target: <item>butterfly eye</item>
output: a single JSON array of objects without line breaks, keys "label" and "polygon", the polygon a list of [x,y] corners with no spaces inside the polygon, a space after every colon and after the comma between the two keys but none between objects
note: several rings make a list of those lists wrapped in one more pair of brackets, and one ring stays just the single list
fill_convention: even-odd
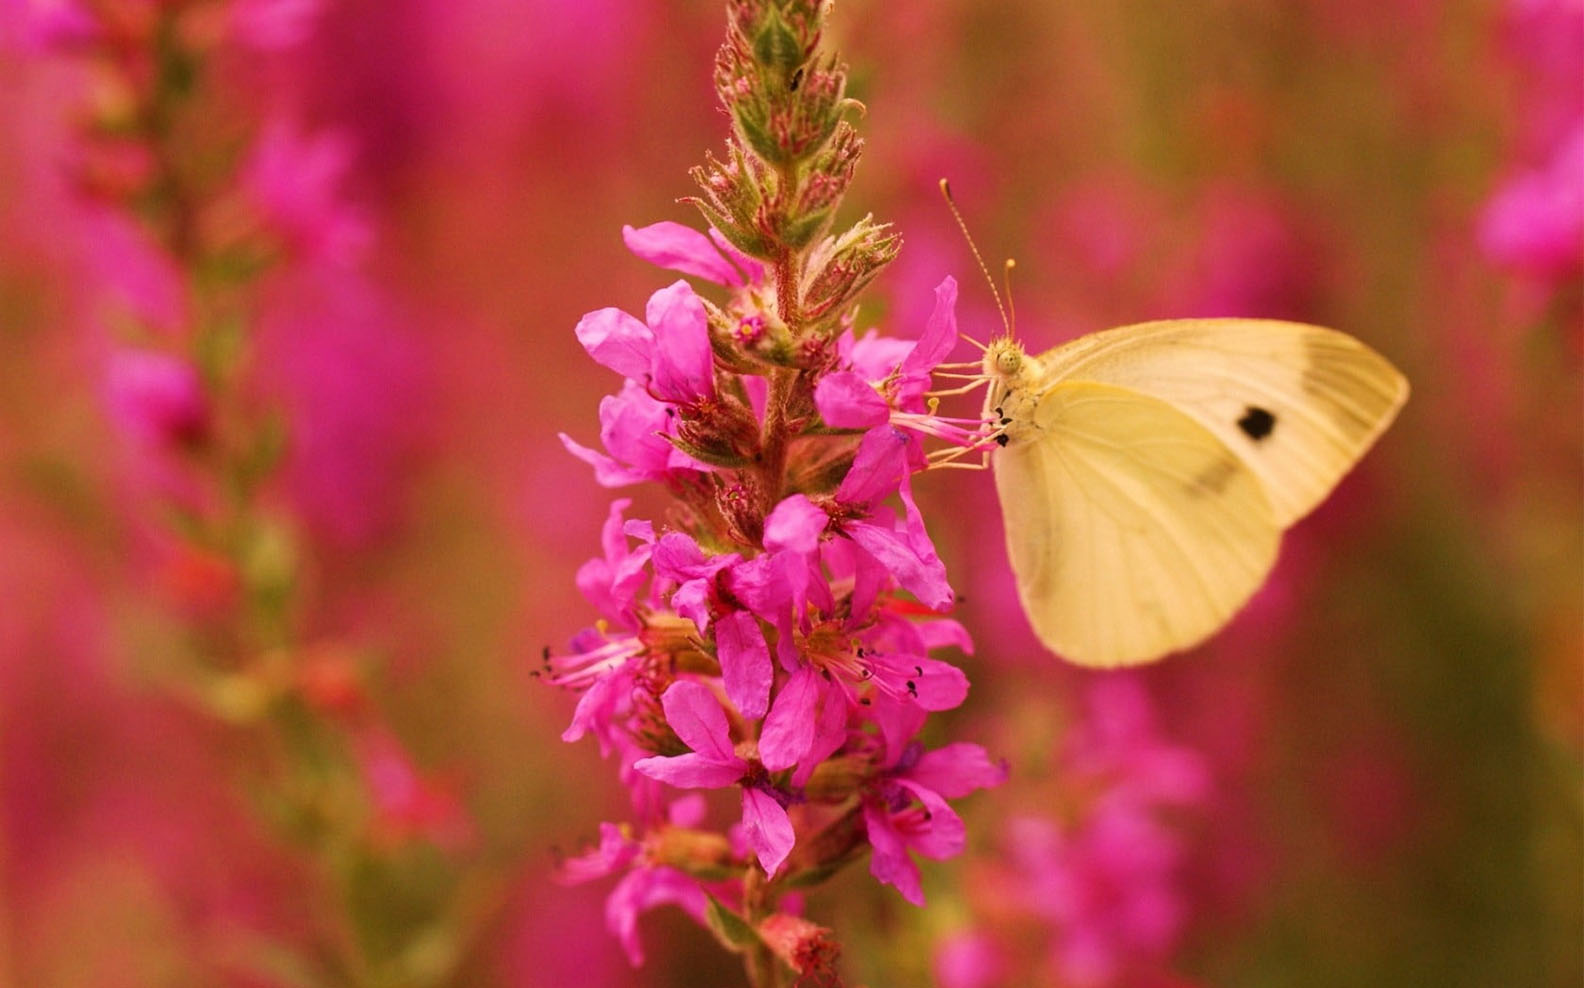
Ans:
[{"label": "butterfly eye", "polygon": [[998,373],[1007,376],[1017,373],[1021,366],[1022,354],[1016,349],[1007,349],[1001,351],[996,357],[996,368]]}]

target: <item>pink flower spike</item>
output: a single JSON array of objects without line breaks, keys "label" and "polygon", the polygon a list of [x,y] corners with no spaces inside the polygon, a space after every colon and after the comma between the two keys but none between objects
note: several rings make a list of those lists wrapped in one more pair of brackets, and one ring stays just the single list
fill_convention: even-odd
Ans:
[{"label": "pink flower spike", "polygon": [[819,380],[815,390],[815,404],[826,424],[834,428],[871,428],[887,423],[891,411],[885,400],[866,379],[854,372],[840,371],[828,374]]},{"label": "pink flower spike", "polygon": [[683,404],[714,396],[713,354],[709,339],[708,320],[702,303],[687,282],[680,280],[650,296],[645,315],[653,334],[652,367],[652,390],[661,400]]},{"label": "pink flower spike", "polygon": [[575,329],[577,339],[596,362],[634,381],[643,382],[649,374],[654,343],[654,336],[649,327],[630,315],[615,307],[608,307],[583,315]]},{"label": "pink flower spike", "polygon": [[679,223],[664,221],[640,228],[623,226],[623,242],[638,257],[655,265],[730,287],[739,287],[762,276],[762,267],[725,243]]}]

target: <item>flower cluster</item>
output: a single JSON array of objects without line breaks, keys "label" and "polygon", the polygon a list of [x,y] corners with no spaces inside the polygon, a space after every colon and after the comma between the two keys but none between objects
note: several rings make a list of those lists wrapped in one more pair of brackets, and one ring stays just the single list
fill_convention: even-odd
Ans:
[{"label": "flower cluster", "polygon": [[1160,738],[1148,694],[1136,676],[1116,676],[1098,681],[1089,691],[1083,718],[1066,738],[1056,766],[1071,812],[1060,816],[1024,814],[1006,821],[1001,855],[977,868],[967,887],[976,922],[944,942],[936,957],[937,977],[948,988],[972,988],[1011,983],[1051,983],[1081,987],[1172,983],[1163,968],[1183,928],[1185,909],[1178,881],[1187,843],[1169,816],[1202,808],[1209,796],[1209,768],[1200,754]]},{"label": "flower cluster", "polygon": [[[603,619],[545,662],[549,681],[583,691],[565,740],[591,735],[615,758],[644,818],[644,840],[624,836],[617,852],[611,827],[599,851],[572,870],[579,877],[636,867],[612,897],[612,923],[637,961],[632,909],[676,901],[703,917],[701,885],[756,860],[763,876],[789,888],[816,880],[867,849],[872,873],[917,904],[924,901],[913,853],[942,859],[963,849],[963,824],[946,801],[1000,780],[1004,771],[977,745],[958,743],[926,752],[917,739],[928,714],[961,705],[969,685],[960,669],[928,653],[947,645],[972,650],[964,628],[942,616],[955,599],[910,490],[910,476],[924,465],[917,437],[893,424],[890,417],[930,419],[917,407],[930,369],[955,339],[954,286],[947,280],[925,335],[912,344],[842,333],[823,368],[803,374],[802,412],[782,420],[797,439],[773,496],[755,465],[770,393],[762,375],[726,371],[727,359],[742,366],[760,268],[721,242],[673,223],[626,232],[639,256],[717,280],[735,292],[730,309],[711,306],[680,281],[652,295],[643,321],[611,308],[588,314],[576,331],[592,358],[624,376],[623,388],[600,404],[602,453],[562,439],[609,486],[658,481],[677,497],[670,525],[626,518],[630,500],[614,501],[602,535],[603,553],[580,568],[576,582]],[[740,793],[742,815],[729,840],[680,826],[657,782],[673,788],[732,789]],[[878,401],[878,423],[861,432],[831,425]],[[717,901],[743,909],[742,890],[714,885]],[[632,893],[635,873],[655,887],[643,896]]]},{"label": "flower cluster", "polygon": [[[939,434],[968,445],[974,433],[934,414],[926,398],[932,372],[956,344],[955,285],[949,278],[937,288],[935,312],[916,342],[855,334],[853,299],[900,246],[896,235],[866,219],[842,233],[829,232],[834,208],[849,180],[861,142],[844,118],[844,72],[816,51],[824,9],[807,2],[740,0],[729,5],[730,32],[717,62],[716,86],[734,122],[727,156],[696,171],[708,233],[670,222],[623,231],[628,247],[645,260],[720,287],[711,301],[681,279],[651,295],[642,319],[612,307],[591,312],[575,328],[590,357],[624,379],[599,408],[601,451],[561,437],[604,486],[662,484],[673,503],[663,522],[628,517],[631,500],[616,500],[604,526],[601,555],[582,566],[576,581],[602,619],[544,660],[543,677],[582,693],[565,740],[593,736],[633,793],[636,824],[603,826],[600,848],[566,864],[570,881],[622,872],[607,917],[635,964],[643,958],[635,934],[637,913],[662,903],[677,903],[741,955],[755,983],[773,983],[772,967],[829,977],[836,947],[829,932],[798,916],[787,890],[814,884],[867,852],[871,873],[916,904],[924,900],[916,856],[944,859],[964,848],[964,823],[947,801],[1001,781],[1005,771],[978,745],[957,742],[928,750],[919,737],[929,714],[960,706],[969,688],[961,669],[929,653],[947,647],[972,650],[966,630],[945,616],[955,598],[912,493],[911,477],[927,465],[920,437]],[[674,799],[673,790],[728,790],[736,797],[731,826],[711,831],[697,802]]]},{"label": "flower cluster", "polygon": [[1506,9],[1506,47],[1521,78],[1515,152],[1504,181],[1492,194],[1479,220],[1478,237],[1481,248],[1492,261],[1548,289],[1574,283],[1584,263],[1584,100],[1577,85],[1584,58],[1584,8],[1564,0],[1515,0]]},{"label": "flower cluster", "polygon": [[[84,328],[103,356],[103,392],[109,420],[121,434],[140,541],[155,546],[151,586],[170,598],[182,632],[163,658],[170,690],[259,743],[257,804],[311,861],[339,912],[322,932],[325,964],[406,982],[417,968],[444,973],[445,963],[400,957],[416,936],[449,935],[447,891],[438,887],[410,904],[423,929],[395,932],[389,946],[340,936],[345,928],[367,928],[380,903],[361,903],[334,886],[355,870],[359,881],[396,885],[420,855],[463,851],[476,838],[454,786],[421,770],[374,700],[367,648],[304,593],[317,511],[293,473],[321,474],[303,433],[363,452],[382,443],[369,413],[339,430],[336,385],[347,378],[381,383],[381,355],[325,356],[346,338],[352,304],[308,312],[325,298],[368,298],[376,293],[359,266],[371,238],[370,226],[342,194],[351,148],[336,135],[307,136],[279,117],[248,130],[254,107],[200,83],[239,51],[258,59],[301,40],[315,21],[319,0],[250,0],[205,4],[118,0],[90,4],[64,0],[31,8],[26,22],[35,55],[71,57],[83,70],[84,95],[67,171],[93,279],[78,301],[89,310]],[[280,324],[313,321],[311,342],[291,340]],[[283,319],[271,295],[290,295],[298,318]],[[356,456],[340,470],[369,474],[369,458]],[[362,349],[388,351],[381,325]],[[331,977],[315,966],[302,969],[312,981]]]}]

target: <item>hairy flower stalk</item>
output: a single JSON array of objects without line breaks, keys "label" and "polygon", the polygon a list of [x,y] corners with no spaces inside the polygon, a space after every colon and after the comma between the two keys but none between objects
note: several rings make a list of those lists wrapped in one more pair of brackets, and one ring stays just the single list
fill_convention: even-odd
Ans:
[{"label": "hairy flower stalk", "polygon": [[[575,333],[592,358],[624,379],[599,409],[601,451],[561,438],[606,487],[661,483],[674,501],[663,522],[627,518],[630,500],[615,501],[603,530],[601,555],[582,566],[576,581],[602,618],[559,651],[547,650],[541,675],[581,694],[566,741],[592,734],[632,791],[636,822],[604,825],[600,847],[565,864],[567,881],[622,875],[607,904],[607,921],[635,964],[643,961],[636,916],[662,903],[677,904],[742,957],[752,985],[838,984],[836,934],[799,915],[791,891],[818,883],[867,855],[871,873],[917,905],[924,902],[916,855],[940,860],[963,850],[965,827],[948,801],[1002,781],[1005,770],[976,745],[962,741],[926,750],[918,737],[930,713],[960,706],[969,688],[962,671],[929,653],[948,646],[972,650],[965,629],[945,616],[955,598],[912,495],[911,475],[925,467],[921,435],[972,446],[978,423],[940,419],[925,400],[932,372],[956,343],[955,285],[948,277],[936,292],[936,311],[915,343],[855,334],[855,300],[901,247],[898,235],[867,217],[839,232],[832,223],[861,151],[841,63],[818,49],[827,7],[809,0],[732,0],[713,79],[733,126],[725,152],[693,171],[707,233],[669,222],[623,232],[638,256],[719,287],[701,295],[684,279],[653,293],[642,318],[609,307],[584,315]],[[727,790],[737,798],[727,825],[710,825],[701,804],[681,790]]]},{"label": "hairy flower stalk", "polygon": [[334,138],[305,139],[280,122],[256,135],[211,132],[218,108],[207,103],[206,68],[232,45],[264,52],[298,40],[312,24],[316,3],[260,0],[205,4],[111,1],[40,5],[30,22],[40,54],[85,62],[92,86],[71,168],[87,228],[104,231],[112,268],[130,275],[129,304],[101,286],[94,316],[108,334],[105,375],[108,412],[126,438],[134,485],[160,556],[153,584],[167,593],[183,623],[183,651],[166,687],[237,730],[243,748],[268,754],[245,768],[245,783],[264,813],[315,867],[321,885],[311,953],[269,942],[275,972],[243,971],[243,977],[273,980],[285,963],[307,984],[434,984],[446,979],[457,959],[445,891],[411,905],[416,922],[393,927],[382,913],[381,890],[410,887],[415,868],[433,868],[434,845],[456,851],[470,832],[454,794],[419,771],[372,701],[363,649],[332,634],[304,632],[314,602],[301,592],[308,537],[280,488],[289,440],[283,414],[262,397],[256,355],[261,279],[282,269],[362,289],[354,263],[368,235],[360,216],[337,199],[345,155]]}]

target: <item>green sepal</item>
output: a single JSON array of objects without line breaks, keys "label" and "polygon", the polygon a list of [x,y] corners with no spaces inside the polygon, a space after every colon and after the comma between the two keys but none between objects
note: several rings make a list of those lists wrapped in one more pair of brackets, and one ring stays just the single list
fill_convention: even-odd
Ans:
[{"label": "green sepal", "polygon": [[679,450],[694,459],[707,464],[728,469],[741,469],[751,465],[753,461],[732,448],[709,448],[695,444],[676,436],[662,433],[657,433]]},{"label": "green sepal", "polygon": [[776,258],[775,246],[756,232],[743,228],[706,200],[698,197],[685,197],[678,201],[695,206],[709,223],[733,245],[747,255],[756,259],[772,261]]},{"label": "green sepal", "polygon": [[806,60],[803,48],[787,23],[775,7],[771,6],[766,9],[766,16],[752,42],[755,61],[770,70],[782,79],[790,79],[796,70]]},{"label": "green sepal", "polygon": [[782,242],[795,250],[801,250],[820,236],[827,226],[831,218],[831,210],[821,210],[798,218],[783,225],[780,232]]},{"label": "green sepal", "polygon": [[706,912],[706,924],[723,947],[734,953],[742,953],[765,946],[754,927],[742,917],[721,904],[716,898],[706,893],[708,898],[708,906]]},{"label": "green sepal", "polygon": [[749,108],[733,109],[733,116],[737,133],[746,145],[762,160],[772,165],[779,166],[790,164],[793,159],[788,149],[782,146],[763,126],[763,117],[759,114],[749,112]]}]

